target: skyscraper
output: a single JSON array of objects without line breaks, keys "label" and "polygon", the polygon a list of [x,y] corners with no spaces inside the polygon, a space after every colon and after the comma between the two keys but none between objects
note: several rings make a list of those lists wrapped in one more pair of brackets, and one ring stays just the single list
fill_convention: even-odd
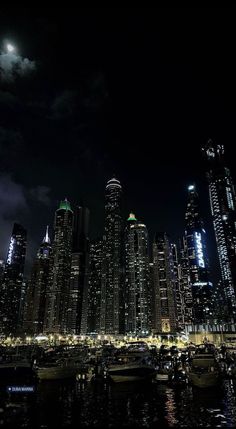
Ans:
[{"label": "skyscraper", "polygon": [[48,290],[46,301],[45,332],[66,333],[67,331],[67,319],[69,300],[70,280],[71,260],[72,238],[73,212],[69,202],[66,198],[64,201],[61,201],[60,205],[55,214],[54,229],[54,239],[52,247],[52,262],[50,268],[50,284]]},{"label": "skyscraper", "polygon": [[127,223],[125,237],[125,298],[125,325],[126,333],[130,334],[141,335],[147,334],[150,330],[148,308],[149,301],[148,297],[149,291],[149,267],[148,244],[148,234],[146,226],[142,223],[137,221],[134,214],[130,213]]},{"label": "skyscraper", "polygon": [[206,162],[206,166],[209,189],[210,204],[216,240],[222,280],[222,284],[227,308],[227,313],[226,320],[236,319],[236,204],[235,191],[230,171],[225,165],[224,152],[224,145],[216,145],[210,139],[202,150],[204,154]]},{"label": "skyscraper", "polygon": [[36,259],[33,266],[30,279],[27,290],[26,295],[26,302],[24,314],[24,321],[23,330],[28,334],[38,334],[43,332],[44,322],[45,318],[46,302],[46,297],[48,292],[49,284],[50,266],[52,254],[52,249],[48,232],[48,227],[47,227],[45,235],[37,253]]},{"label": "skyscraper", "polygon": [[4,260],[0,260],[0,288],[2,283],[5,267],[5,262]]},{"label": "skyscraper", "polygon": [[193,323],[193,305],[192,286],[190,278],[190,271],[188,254],[188,250],[185,235],[180,243],[180,286],[182,298],[183,306],[183,316],[184,326],[189,325]]},{"label": "skyscraper", "polygon": [[122,291],[121,288],[121,280],[122,270],[121,266],[122,250],[122,230],[121,207],[121,198],[122,188],[119,181],[114,177],[107,182],[105,194],[105,227],[103,245],[102,281],[101,296],[101,308],[100,329],[101,333],[112,334],[119,334],[120,330],[122,314],[122,308],[120,307]]},{"label": "skyscraper", "polygon": [[82,311],[84,311],[84,318],[86,318],[88,285],[88,273],[89,241],[88,237],[89,217],[89,211],[87,207],[76,206],[74,211],[73,230],[71,265],[69,301],[67,319],[67,333],[80,334],[82,319]]},{"label": "skyscraper", "polygon": [[154,306],[154,318],[153,329],[154,333],[162,333],[175,332],[177,328],[175,294],[175,282],[176,282],[174,270],[173,257],[170,242],[166,233],[157,233],[154,238],[153,245],[153,266],[154,288],[153,292]]},{"label": "skyscraper", "polygon": [[171,243],[171,247],[173,263],[174,275],[174,283],[175,287],[174,289],[176,308],[177,323],[178,327],[183,329],[184,327],[184,295],[182,287],[181,278],[181,266],[179,262],[178,252],[177,247],[175,243]]},{"label": "skyscraper", "polygon": [[11,237],[6,261],[1,290],[0,304],[1,331],[7,335],[11,334],[15,335],[20,331],[21,327],[22,291],[25,260],[26,248],[26,242],[27,234],[25,229],[20,224],[14,223],[13,229]]},{"label": "skyscraper", "polygon": [[209,280],[209,271],[208,260],[206,250],[206,233],[200,213],[199,200],[195,185],[190,185],[188,188],[188,197],[187,208],[185,216],[185,238],[189,267],[190,281],[192,289],[193,305],[193,319],[194,323],[208,323],[212,317],[211,300],[212,288],[212,284]]},{"label": "skyscraper", "polygon": [[83,334],[100,333],[100,322],[101,300],[101,285],[102,263],[102,247],[103,243],[102,239],[94,241],[90,243],[89,250],[89,268],[88,289],[87,298],[84,302],[83,320],[82,321],[81,333]]}]

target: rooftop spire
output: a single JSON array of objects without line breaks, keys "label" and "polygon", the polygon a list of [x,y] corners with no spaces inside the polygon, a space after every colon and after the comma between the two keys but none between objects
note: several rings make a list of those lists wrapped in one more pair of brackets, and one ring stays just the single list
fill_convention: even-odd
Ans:
[{"label": "rooftop spire", "polygon": [[60,209],[68,210],[72,212],[71,206],[70,203],[67,199],[66,197],[65,200],[60,202],[59,210]]},{"label": "rooftop spire", "polygon": [[131,212],[129,215],[129,218],[126,220],[131,221],[137,221],[137,220],[134,213]]},{"label": "rooftop spire", "polygon": [[49,226],[47,225],[46,229],[46,233],[44,239],[43,238],[43,243],[47,243],[50,244],[50,240],[48,232]]},{"label": "rooftop spire", "polygon": [[111,187],[117,187],[121,188],[121,185],[119,180],[113,176],[112,179],[108,180],[106,187],[106,188]]}]

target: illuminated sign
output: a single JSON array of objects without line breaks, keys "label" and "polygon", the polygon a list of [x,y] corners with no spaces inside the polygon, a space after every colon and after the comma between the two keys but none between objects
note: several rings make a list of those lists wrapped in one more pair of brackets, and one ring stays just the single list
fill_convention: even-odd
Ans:
[{"label": "illuminated sign", "polygon": [[201,237],[201,233],[197,232],[195,232],[195,236],[196,248],[198,261],[199,267],[205,268],[203,267],[205,267],[203,251],[202,241]]},{"label": "illuminated sign", "polygon": [[11,264],[12,263],[12,259],[14,247],[15,240],[14,237],[11,237],[9,248],[7,260],[7,264]]}]

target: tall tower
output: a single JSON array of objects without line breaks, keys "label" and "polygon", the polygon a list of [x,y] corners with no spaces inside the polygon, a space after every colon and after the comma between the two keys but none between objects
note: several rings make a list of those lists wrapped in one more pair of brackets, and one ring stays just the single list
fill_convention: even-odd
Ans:
[{"label": "tall tower", "polygon": [[148,307],[149,301],[148,297],[149,291],[149,267],[148,244],[148,234],[146,226],[137,220],[132,212],[127,221],[125,237],[125,287],[126,295],[125,304],[126,308],[125,315],[125,320],[126,334],[143,335],[148,333],[150,328],[149,323],[149,318]]},{"label": "tall tower", "polygon": [[224,154],[224,146],[214,144],[210,139],[202,150],[205,157],[207,174],[209,189],[210,204],[216,240],[222,280],[222,285],[225,297],[227,308],[227,320],[229,321],[236,318],[236,204],[235,191],[230,171],[225,165]]},{"label": "tall tower", "polygon": [[27,231],[19,224],[15,223],[13,228],[3,276],[0,301],[1,305],[0,307],[1,329],[2,332],[7,335],[12,334],[14,335],[18,333],[21,328],[21,321],[22,316],[21,312],[22,308],[22,299],[23,277],[25,261]]},{"label": "tall tower", "polygon": [[103,246],[102,282],[101,297],[101,308],[100,329],[101,333],[114,334],[120,334],[121,314],[120,308],[121,296],[121,281],[122,233],[121,204],[121,198],[122,188],[119,180],[113,177],[112,179],[107,182],[105,194],[105,226]]},{"label": "tall tower", "polygon": [[170,243],[166,233],[159,233],[155,235],[153,245],[153,261],[154,293],[154,332],[161,333],[175,332],[177,327],[176,316],[175,289],[175,283],[176,281],[174,271],[173,257]]},{"label": "tall tower", "polygon": [[175,288],[174,290],[176,307],[177,323],[179,328],[184,328],[184,295],[181,282],[181,265],[179,262],[179,260],[177,246],[175,243],[171,243],[171,247],[173,263],[174,275],[174,280]]},{"label": "tall tower", "polygon": [[90,243],[89,256],[89,273],[88,286],[87,301],[84,300],[84,307],[82,324],[81,329],[81,334],[92,333],[100,333],[100,322],[101,300],[101,285],[102,263],[102,247],[103,243],[102,239],[99,239]]},{"label": "tall tower", "polygon": [[1,287],[1,286],[3,278],[5,267],[5,262],[4,260],[0,260],[0,289]]},{"label": "tall tower", "polygon": [[71,264],[70,285],[69,300],[67,320],[67,333],[80,334],[82,319],[82,311],[84,311],[84,317],[86,318],[87,307],[88,279],[88,261],[89,252],[88,254],[89,246],[88,232],[89,222],[89,211],[87,207],[76,206],[74,213],[72,249]]},{"label": "tall tower", "polygon": [[211,300],[212,290],[212,284],[209,280],[209,269],[206,251],[206,233],[200,213],[199,206],[199,198],[194,184],[193,185],[188,186],[188,197],[187,208],[185,216],[185,236],[187,253],[189,265],[190,280],[192,288],[193,308],[193,317],[194,323],[208,323],[212,318]]},{"label": "tall tower", "polygon": [[188,250],[187,246],[186,237],[184,236],[180,243],[180,285],[181,293],[183,300],[183,316],[184,326],[193,324],[193,305],[192,286],[190,278],[190,271],[188,254]]},{"label": "tall tower", "polygon": [[60,205],[55,214],[54,229],[54,240],[52,248],[52,263],[50,269],[50,285],[47,296],[46,303],[46,313],[45,326],[44,330],[47,332],[66,333],[67,327],[67,317],[69,301],[70,279],[71,259],[72,237],[73,213],[69,202],[65,199],[64,201],[61,201]]},{"label": "tall tower", "polygon": [[45,235],[37,253],[35,262],[32,269],[30,281],[27,289],[26,296],[26,304],[24,314],[24,323],[23,327],[24,331],[28,334],[38,334],[43,332],[44,322],[45,318],[46,302],[46,297],[48,292],[49,284],[50,265],[52,254],[52,249],[47,227]]}]

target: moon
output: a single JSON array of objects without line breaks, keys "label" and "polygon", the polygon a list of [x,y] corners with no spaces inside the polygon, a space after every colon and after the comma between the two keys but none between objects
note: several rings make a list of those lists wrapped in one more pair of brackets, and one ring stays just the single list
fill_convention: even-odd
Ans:
[{"label": "moon", "polygon": [[6,47],[7,47],[7,51],[10,53],[14,51],[15,49],[15,48],[12,44],[8,43]]}]

